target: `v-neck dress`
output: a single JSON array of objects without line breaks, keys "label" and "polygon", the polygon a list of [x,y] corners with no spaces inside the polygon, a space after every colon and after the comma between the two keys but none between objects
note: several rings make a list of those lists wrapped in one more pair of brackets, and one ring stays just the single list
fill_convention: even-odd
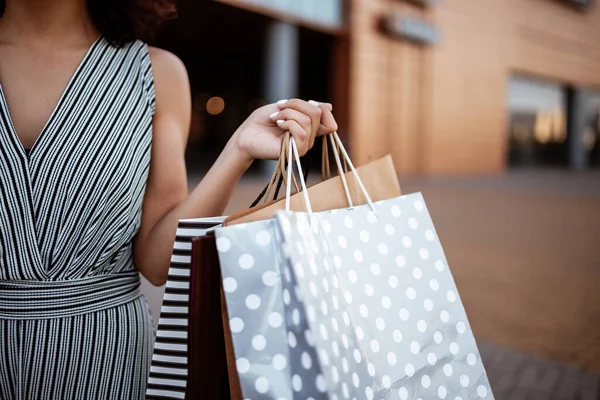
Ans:
[{"label": "v-neck dress", "polygon": [[139,274],[133,262],[132,241],[140,226],[142,203],[149,169],[154,107],[154,90],[152,72],[147,46],[138,40],[118,49],[100,37],[89,49],[64,91],[48,122],[28,154],[21,144],[11,120],[5,96],[0,85],[0,398],[21,400],[40,399],[144,399],[152,350],[153,330],[148,308],[140,290]]}]

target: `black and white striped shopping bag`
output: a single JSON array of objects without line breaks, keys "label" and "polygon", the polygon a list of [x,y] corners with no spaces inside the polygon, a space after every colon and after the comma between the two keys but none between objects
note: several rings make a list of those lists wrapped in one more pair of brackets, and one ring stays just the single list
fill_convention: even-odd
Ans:
[{"label": "black and white striped shopping bag", "polygon": [[188,332],[190,301],[190,280],[192,243],[193,239],[206,235],[208,230],[222,223],[226,217],[214,217],[197,219],[181,220],[179,223],[175,242],[159,320],[146,395],[146,400],[173,399],[185,399],[188,379],[189,364],[188,359]]}]

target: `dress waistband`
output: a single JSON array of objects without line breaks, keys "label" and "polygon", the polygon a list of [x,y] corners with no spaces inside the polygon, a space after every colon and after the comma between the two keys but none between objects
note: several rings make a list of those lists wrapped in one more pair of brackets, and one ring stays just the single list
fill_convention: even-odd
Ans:
[{"label": "dress waistband", "polygon": [[140,280],[137,271],[105,275],[79,279],[60,281],[0,281],[0,319],[26,320],[37,319],[47,319],[74,316],[103,310],[124,304],[133,301],[141,295]]}]

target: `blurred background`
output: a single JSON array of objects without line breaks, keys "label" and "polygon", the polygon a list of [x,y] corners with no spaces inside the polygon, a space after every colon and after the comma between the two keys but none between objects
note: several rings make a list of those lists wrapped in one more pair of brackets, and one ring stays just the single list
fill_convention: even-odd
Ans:
[{"label": "blurred background", "polygon": [[[437,228],[478,343],[497,399],[600,399],[600,5],[591,0],[179,0],[179,18],[167,26],[153,44],[176,53],[187,66],[192,88],[193,114],[187,157],[190,185],[197,184],[235,130],[254,109],[266,103],[293,97],[331,102],[340,127],[339,131],[357,166],[387,154],[392,154],[404,193],[422,191]],[[272,165],[257,162],[240,184],[227,212],[247,208],[267,181]],[[162,289],[145,285],[154,315],[159,314]],[[318,170],[321,153],[318,148],[303,160]]]}]

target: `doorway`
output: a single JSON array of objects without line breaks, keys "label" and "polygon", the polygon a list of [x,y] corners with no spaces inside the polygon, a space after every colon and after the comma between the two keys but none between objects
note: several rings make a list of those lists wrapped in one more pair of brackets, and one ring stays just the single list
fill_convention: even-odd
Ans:
[{"label": "doorway", "polygon": [[[190,79],[193,110],[186,160],[190,174],[203,174],[210,168],[234,132],[255,109],[266,104],[265,77],[266,44],[268,27],[272,20],[265,16],[213,1],[181,2],[178,19],[169,25],[156,40],[155,45],[168,50],[180,57],[186,66]],[[334,103],[333,75],[337,72],[332,66],[333,48],[336,38],[330,35],[305,28],[299,28],[297,97]],[[320,167],[320,140],[303,162],[315,168]],[[263,173],[260,163],[255,162],[249,173]]]}]

